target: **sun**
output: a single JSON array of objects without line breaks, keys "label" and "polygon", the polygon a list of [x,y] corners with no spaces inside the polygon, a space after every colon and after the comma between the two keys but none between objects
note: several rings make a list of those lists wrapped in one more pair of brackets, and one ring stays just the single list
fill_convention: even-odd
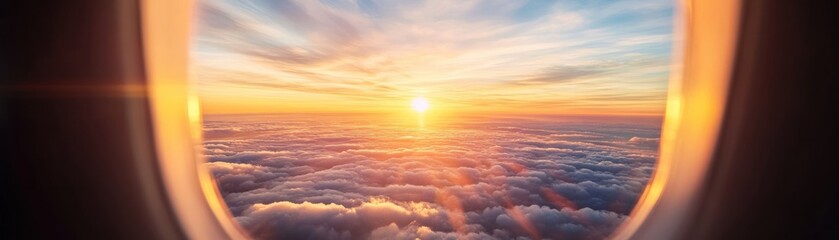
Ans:
[{"label": "sun", "polygon": [[425,98],[421,97],[417,97],[412,100],[412,106],[413,110],[418,111],[416,112],[422,113],[426,111],[430,106],[428,101]]}]

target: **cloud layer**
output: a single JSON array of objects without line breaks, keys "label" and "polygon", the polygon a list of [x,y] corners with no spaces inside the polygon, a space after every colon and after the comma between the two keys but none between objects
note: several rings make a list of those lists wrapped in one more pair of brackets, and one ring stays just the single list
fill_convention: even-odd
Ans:
[{"label": "cloud layer", "polygon": [[630,213],[654,168],[659,130],[658,118],[543,117],[482,119],[464,118],[454,123],[424,128],[380,121],[370,117],[342,115],[277,115],[273,116],[209,116],[205,123],[205,150],[220,189],[236,220],[256,238],[271,239],[600,239],[609,235]]}]

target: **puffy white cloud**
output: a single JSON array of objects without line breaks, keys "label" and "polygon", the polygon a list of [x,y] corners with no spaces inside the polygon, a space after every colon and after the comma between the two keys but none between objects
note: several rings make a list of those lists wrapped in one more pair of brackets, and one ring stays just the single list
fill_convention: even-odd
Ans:
[{"label": "puffy white cloud", "polygon": [[[653,168],[657,146],[635,143],[629,139],[654,139],[660,130],[654,125],[644,127],[618,122],[590,120],[594,122],[553,124],[551,118],[524,121],[504,119],[483,119],[479,125],[462,124],[434,130],[413,130],[409,128],[377,128],[375,123],[349,120],[342,122],[321,118],[302,120],[281,115],[271,118],[239,119],[233,121],[230,117],[208,116],[205,124],[213,132],[236,128],[237,136],[219,135],[207,138],[205,147],[210,160],[207,164],[215,176],[225,200],[238,221],[257,238],[392,239],[495,239],[538,238],[595,239],[605,237],[626,218],[643,190]],[[409,134],[415,141],[403,141]],[[324,122],[333,124],[324,128]]]}]

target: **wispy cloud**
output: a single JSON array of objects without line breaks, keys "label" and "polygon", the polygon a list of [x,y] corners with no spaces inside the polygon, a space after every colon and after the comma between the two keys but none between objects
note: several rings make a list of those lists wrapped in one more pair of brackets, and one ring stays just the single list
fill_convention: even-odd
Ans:
[{"label": "wispy cloud", "polygon": [[[566,101],[611,93],[616,96],[645,94],[656,101],[635,101],[623,98],[603,99],[589,106],[587,101],[578,101],[579,108],[608,113],[607,103],[636,106],[632,111],[643,113],[658,112],[662,109],[669,61],[672,8],[671,1],[543,1],[539,0],[395,1],[349,0],[297,1],[262,0],[258,1],[204,0],[199,3],[199,18],[193,56],[193,74],[203,98],[217,98],[226,84],[248,82],[237,93],[250,98],[273,97],[292,91],[299,92],[288,96],[329,107],[330,101],[321,100],[328,91],[299,91],[309,89],[336,89],[334,98],[356,97],[352,103],[361,108],[383,98],[404,98],[421,93],[442,104],[464,107],[478,105],[471,101],[479,99],[486,103],[502,102],[506,99],[521,102],[537,101],[557,92],[567,95]],[[368,89],[362,91],[371,101],[358,101],[357,95],[348,95],[342,89]],[[244,72],[268,77],[244,80],[237,74]],[[517,106],[517,109],[538,109],[544,106]],[[497,99],[487,98],[494,95],[505,95]],[[505,106],[483,106],[488,109]],[[613,86],[607,92],[603,86]],[[283,113],[282,108],[272,110]]]}]

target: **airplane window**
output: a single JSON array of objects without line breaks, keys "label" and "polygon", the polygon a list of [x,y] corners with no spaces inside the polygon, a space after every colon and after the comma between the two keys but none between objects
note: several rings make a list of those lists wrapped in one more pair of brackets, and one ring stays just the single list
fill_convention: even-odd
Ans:
[{"label": "airplane window", "polygon": [[510,1],[504,0],[436,1],[384,1],[364,0],[278,1],[201,0],[197,4],[197,26],[192,38],[190,65],[191,84],[202,107],[204,165],[209,169],[232,218],[248,236],[258,239],[601,239],[609,237],[631,215],[655,170],[671,65],[674,1]]}]

